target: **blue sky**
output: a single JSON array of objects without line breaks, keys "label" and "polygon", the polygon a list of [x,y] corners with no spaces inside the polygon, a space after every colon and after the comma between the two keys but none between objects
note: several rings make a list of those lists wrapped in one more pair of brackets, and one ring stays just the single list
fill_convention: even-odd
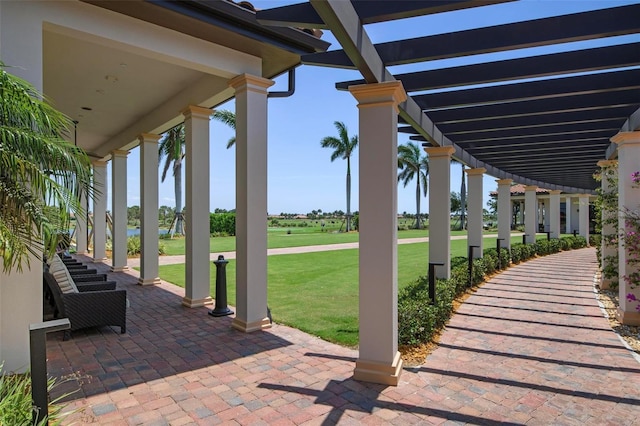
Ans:
[{"label": "blue sky", "polygon": [[[281,212],[306,213],[318,208],[324,211],[346,210],[345,179],[347,163],[343,160],[330,161],[331,150],[320,147],[322,137],[337,135],[333,121],[344,121],[351,135],[358,133],[358,112],[355,100],[350,93],[337,91],[334,86],[336,82],[361,78],[357,71],[307,66],[303,65],[296,70],[296,92],[291,98],[270,98],[268,108],[268,212],[275,215]],[[368,25],[366,29],[371,39],[375,43],[516,21],[632,3],[632,1],[525,0],[485,8],[485,13],[476,9],[457,12],[444,15],[423,17],[397,22]],[[225,148],[232,131],[222,124],[212,120],[211,133],[210,184],[211,188],[210,209],[220,208],[231,209],[235,207],[235,150]],[[128,205],[140,205],[139,152],[136,147],[128,156]],[[401,184],[398,189],[398,211],[415,212],[415,187],[411,184],[405,189]],[[445,61],[434,61],[428,65],[436,68],[470,63],[488,58],[497,60],[507,58],[500,53]],[[160,186],[159,205],[175,206],[173,176],[169,176]],[[358,165],[357,152],[352,161],[352,210],[358,210]],[[282,0],[262,0],[252,2],[259,10],[299,2]],[[488,193],[496,189],[495,177],[484,175],[484,206],[489,199]],[[452,167],[451,190],[457,192],[460,188],[461,169],[458,165]],[[394,73],[426,69],[424,63],[417,66],[392,67]],[[287,79],[285,75],[276,79],[276,84],[269,90],[286,90]],[[325,31],[322,39],[332,43],[330,50],[341,48],[329,31]],[[595,46],[593,42],[567,44],[567,50]],[[551,52],[546,48],[522,49],[522,54]],[[233,110],[235,104],[231,101],[217,108]],[[408,136],[399,133],[398,144],[408,142]],[[428,198],[421,201],[421,211],[428,211]],[[613,41],[601,41],[596,45],[611,44]],[[618,37],[610,40],[632,41]]]}]

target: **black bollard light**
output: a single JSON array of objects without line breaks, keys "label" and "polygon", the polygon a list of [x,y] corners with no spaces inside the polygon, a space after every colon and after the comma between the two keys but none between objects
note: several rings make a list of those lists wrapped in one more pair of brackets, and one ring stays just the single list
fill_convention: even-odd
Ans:
[{"label": "black bollard light", "polygon": [[435,280],[435,266],[444,266],[444,263],[435,263],[430,262],[428,265],[428,294],[432,305],[434,305],[436,301]]},{"label": "black bollard light", "polygon": [[219,255],[217,260],[213,262],[216,266],[216,275],[215,308],[211,311],[209,311],[209,315],[217,317],[232,315],[234,312],[229,309],[227,305],[226,269],[226,266],[229,262],[225,260],[223,255]]},{"label": "black bollard light", "polygon": [[496,241],[496,247],[498,255],[498,268],[496,269],[501,270],[502,268],[502,264],[501,245],[501,241],[505,240],[504,239],[498,238]]},{"label": "black bollard light", "polygon": [[481,247],[474,245],[470,245],[468,248],[468,286],[471,287],[473,282],[473,271],[474,249],[479,248]]}]

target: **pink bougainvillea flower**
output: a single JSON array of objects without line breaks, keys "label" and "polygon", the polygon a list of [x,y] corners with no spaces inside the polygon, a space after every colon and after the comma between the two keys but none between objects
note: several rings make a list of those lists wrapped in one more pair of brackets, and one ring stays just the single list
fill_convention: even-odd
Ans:
[{"label": "pink bougainvillea flower", "polygon": [[[636,296],[632,293],[628,293],[626,297],[628,301],[637,301]],[[640,305],[639,306],[640,308]]]}]

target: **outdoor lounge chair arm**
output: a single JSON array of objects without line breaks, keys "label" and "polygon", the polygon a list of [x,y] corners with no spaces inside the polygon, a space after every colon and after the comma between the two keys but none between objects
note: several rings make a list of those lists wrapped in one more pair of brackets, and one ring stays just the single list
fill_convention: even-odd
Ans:
[{"label": "outdoor lounge chair arm", "polygon": [[96,282],[84,282],[76,283],[76,288],[77,286],[79,292],[95,291],[116,290],[116,281],[98,281]]},{"label": "outdoor lounge chair arm", "polygon": [[85,282],[89,282],[106,281],[107,275],[105,274],[88,274],[86,275],[72,275],[72,278],[75,283]]}]

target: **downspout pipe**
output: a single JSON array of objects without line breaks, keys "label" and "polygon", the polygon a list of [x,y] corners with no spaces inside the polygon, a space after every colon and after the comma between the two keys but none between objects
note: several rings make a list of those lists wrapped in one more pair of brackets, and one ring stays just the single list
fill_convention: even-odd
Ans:
[{"label": "downspout pipe", "polygon": [[295,67],[288,70],[288,91],[280,91],[268,92],[267,97],[270,98],[284,98],[289,97],[293,95],[295,91]]}]

